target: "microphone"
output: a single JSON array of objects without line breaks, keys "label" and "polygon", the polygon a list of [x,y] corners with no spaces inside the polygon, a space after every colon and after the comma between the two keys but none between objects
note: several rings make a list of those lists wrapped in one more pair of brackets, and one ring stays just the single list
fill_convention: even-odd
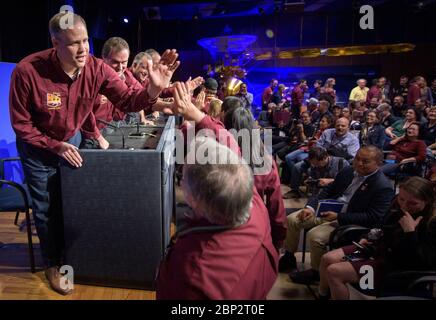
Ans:
[{"label": "microphone", "polygon": [[121,128],[114,125],[113,124],[106,121],[102,119],[97,119],[97,121],[102,123],[116,130],[120,130],[122,135],[122,149],[125,149],[125,134],[123,130]]}]

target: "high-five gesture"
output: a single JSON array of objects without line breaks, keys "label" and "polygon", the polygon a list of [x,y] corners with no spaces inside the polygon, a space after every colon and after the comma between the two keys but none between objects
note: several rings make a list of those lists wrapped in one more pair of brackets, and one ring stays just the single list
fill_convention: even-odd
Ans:
[{"label": "high-five gesture", "polygon": [[151,60],[147,60],[147,67],[150,83],[149,81],[148,93],[151,99],[157,98],[160,93],[163,89],[167,88],[169,84],[174,72],[180,65],[180,61],[177,61],[178,55],[175,49],[169,50],[168,48],[162,55],[160,60],[157,64],[153,64]]},{"label": "high-five gesture", "polygon": [[184,116],[185,120],[191,120],[197,123],[201,121],[204,117],[204,114],[198,109],[196,107],[191,101],[192,97],[189,90],[189,86],[185,83],[176,82],[174,85],[175,90],[174,93],[174,113],[180,114]]}]

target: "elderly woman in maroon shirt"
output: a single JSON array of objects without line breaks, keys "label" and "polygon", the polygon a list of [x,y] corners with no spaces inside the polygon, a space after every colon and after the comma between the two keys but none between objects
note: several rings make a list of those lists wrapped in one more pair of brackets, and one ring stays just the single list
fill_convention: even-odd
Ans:
[{"label": "elderly woman in maroon shirt", "polygon": [[419,175],[419,170],[417,164],[424,162],[426,155],[426,145],[423,140],[419,139],[420,131],[420,124],[417,122],[412,122],[407,129],[405,136],[394,139],[389,143],[393,151],[387,158],[388,163],[387,163],[380,169],[386,174],[396,173],[400,171]]}]

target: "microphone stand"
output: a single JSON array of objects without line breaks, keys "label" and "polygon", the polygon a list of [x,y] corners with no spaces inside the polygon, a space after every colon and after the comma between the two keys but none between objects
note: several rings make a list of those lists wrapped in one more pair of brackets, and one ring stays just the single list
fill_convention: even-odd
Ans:
[{"label": "microphone stand", "polygon": [[97,121],[102,123],[106,125],[111,128],[115,129],[116,130],[120,130],[122,135],[122,149],[125,149],[125,134],[123,130],[121,128],[114,125],[106,121],[101,119],[97,119]]}]

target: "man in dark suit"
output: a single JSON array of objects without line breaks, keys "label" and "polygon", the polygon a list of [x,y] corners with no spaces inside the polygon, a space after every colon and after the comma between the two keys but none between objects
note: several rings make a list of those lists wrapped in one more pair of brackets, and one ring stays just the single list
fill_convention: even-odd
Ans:
[{"label": "man in dark suit", "polygon": [[[391,183],[379,169],[383,162],[383,154],[379,149],[373,146],[366,146],[359,150],[353,162],[353,166],[345,168],[339,172],[333,183],[322,190],[318,196],[309,199],[305,208],[288,216],[288,228],[285,243],[286,254],[280,259],[279,270],[296,269],[296,261],[294,255],[298,247],[301,228],[310,229],[307,234],[311,252],[311,269],[301,272],[293,272],[289,275],[293,281],[299,283],[310,283],[319,279],[318,271],[321,256],[325,253],[330,234],[335,228],[341,225],[355,224],[367,227],[378,226],[390,206],[394,195],[394,191]],[[332,199],[345,203],[341,213],[330,211],[321,213],[321,217],[316,217],[315,213],[319,200]]]}]

